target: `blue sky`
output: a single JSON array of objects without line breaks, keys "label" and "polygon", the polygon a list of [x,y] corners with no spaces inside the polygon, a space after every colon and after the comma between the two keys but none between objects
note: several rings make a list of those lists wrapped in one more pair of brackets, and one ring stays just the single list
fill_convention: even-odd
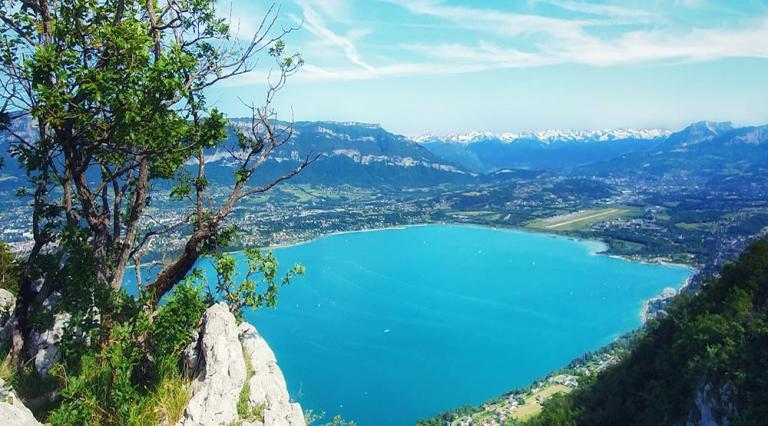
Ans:
[{"label": "blue sky", "polygon": [[[768,123],[768,1],[708,0],[583,1],[570,0],[282,0],[280,21],[283,26],[301,24],[301,29],[288,37],[289,48],[301,52],[306,64],[279,96],[277,106],[284,118],[373,122],[393,131],[409,135],[487,130],[499,132],[553,128],[572,129],[664,127],[674,130],[699,119],[729,121],[739,125]],[[210,100],[231,116],[246,114],[238,98],[258,100],[264,97],[266,73],[256,72],[230,81],[210,94]],[[221,9],[243,36],[256,30],[266,2],[250,0],[222,0]]]}]

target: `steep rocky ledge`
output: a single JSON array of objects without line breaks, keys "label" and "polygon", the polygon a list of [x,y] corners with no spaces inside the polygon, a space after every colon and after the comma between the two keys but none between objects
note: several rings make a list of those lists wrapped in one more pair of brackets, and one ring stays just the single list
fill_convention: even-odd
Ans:
[{"label": "steep rocky ledge", "polygon": [[[183,354],[184,371],[190,381],[190,400],[176,426],[217,426],[222,425],[261,426],[306,426],[301,406],[290,401],[285,381],[272,350],[252,325],[245,323],[237,325],[236,320],[225,304],[219,303],[205,310],[199,329]],[[9,387],[0,379],[0,424],[33,425],[40,424]],[[68,319],[62,318],[34,344],[34,354],[42,353],[46,356],[35,357],[35,367],[43,374],[59,357],[59,329]],[[12,295],[0,292],[0,321],[0,328],[6,322],[15,302]]]},{"label": "steep rocky ledge", "polygon": [[[184,352],[185,371],[192,380],[190,402],[177,426],[227,425],[239,422],[243,425],[294,426],[306,424],[300,405],[290,402],[284,378],[273,353],[267,343],[250,324],[244,323],[238,327],[226,304],[220,303],[209,308],[204,314],[199,332]],[[238,402],[240,402],[240,413],[238,413]]]}]

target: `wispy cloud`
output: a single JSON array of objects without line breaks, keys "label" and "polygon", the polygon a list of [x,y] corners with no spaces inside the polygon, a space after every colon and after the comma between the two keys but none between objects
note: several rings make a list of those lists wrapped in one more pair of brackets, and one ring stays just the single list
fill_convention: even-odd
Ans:
[{"label": "wispy cloud", "polygon": [[525,52],[515,48],[505,48],[489,42],[482,41],[474,45],[454,44],[441,44],[437,45],[421,44],[409,44],[400,46],[406,50],[416,52],[429,59],[452,63],[470,63],[482,65],[484,69],[540,66],[553,64],[558,61],[554,58],[548,58],[537,53]]},{"label": "wispy cloud", "polygon": [[[333,67],[323,67],[311,64],[306,64],[298,74],[292,77],[293,81],[300,82],[343,81],[366,80],[389,77],[401,77],[408,76],[462,74],[478,72],[490,69],[490,65],[477,63],[458,64],[426,63],[398,63],[369,68]],[[221,86],[226,87],[263,84],[269,76],[264,72],[251,72],[226,81]]]},{"label": "wispy cloud", "polygon": [[608,4],[588,3],[590,2],[567,0],[535,0],[534,3],[542,3],[551,5],[564,10],[585,14],[611,18],[631,18],[637,22],[637,20],[645,21],[654,17],[654,14],[646,10]]},{"label": "wispy cloud", "polygon": [[674,34],[667,31],[635,31],[626,33],[614,40],[602,41],[585,51],[577,50],[577,46],[573,46],[562,59],[603,66],[631,63],[673,60],[688,61],[702,61],[741,57],[768,58],[768,17],[747,27],[739,29],[695,29],[683,34]]},{"label": "wispy cloud", "polygon": [[472,45],[450,44],[427,45],[421,44],[404,46],[404,48],[417,51],[436,60],[453,61],[472,61],[486,64],[488,68],[504,68],[547,65],[566,63],[575,63],[598,66],[608,66],[643,63],[655,63],[667,61],[677,61],[692,62],[741,57],[768,58],[768,18],[754,26],[738,30],[706,29],[693,30],[685,34],[680,35],[662,31],[634,31],[625,33],[615,39],[605,41],[595,37],[586,38],[581,43],[569,43],[562,40],[534,52],[523,52],[516,48],[485,42]]},{"label": "wispy cloud", "polygon": [[[361,21],[352,18],[350,3],[355,0],[294,0],[300,9],[304,30],[315,39],[309,41],[312,51],[322,61],[308,63],[295,79],[306,81],[351,80],[418,75],[458,74],[498,69],[533,67],[569,63],[606,67],[625,64],[706,61],[737,57],[768,58],[768,16],[743,20],[738,27],[683,28],[672,26],[658,12],[606,3],[591,3],[575,0],[530,0],[526,14],[471,6],[459,6],[440,0],[380,0],[410,13],[414,21],[396,23],[421,28],[437,27],[451,35],[451,42],[429,39],[394,42],[388,45],[387,56],[372,50],[372,44],[359,44],[360,39],[381,30],[382,26],[370,20],[371,27],[359,28]],[[573,18],[538,15],[538,3],[572,12]],[[246,84],[254,81],[254,77],[243,77],[234,84]],[[687,6],[694,7],[698,1],[687,0]],[[325,48],[327,54],[317,54]]]},{"label": "wispy cloud", "polygon": [[440,1],[432,0],[385,0],[403,8],[415,14],[431,16],[449,21],[458,27],[485,32],[491,32],[510,37],[528,34],[547,34],[558,38],[573,39],[582,39],[585,35],[583,28],[589,21],[576,19],[572,20],[562,19],[530,14],[504,13],[496,10],[464,7],[447,5]]},{"label": "wispy cloud", "polygon": [[[355,44],[351,37],[343,36],[330,29],[326,24],[323,18],[314,8],[304,1],[298,3],[302,7],[303,15],[303,28],[330,45],[334,45],[342,49],[346,57],[350,62],[370,71],[373,67],[364,61]],[[337,1],[326,1],[319,4],[326,4],[326,7],[330,7]],[[354,33],[359,36],[365,34],[365,31],[358,31]]]},{"label": "wispy cloud", "polygon": [[[449,6],[438,0],[386,0],[417,14],[424,14],[451,21],[460,27],[473,29],[481,33],[500,35],[505,42],[495,45],[484,43],[473,45],[442,44],[416,46],[422,53],[448,60],[473,59],[503,67],[526,66],[526,61],[531,61],[536,65],[571,62],[602,66],[670,60],[699,61],[733,57],[768,57],[768,17],[745,23],[741,28],[731,29],[716,28],[681,31],[653,29],[648,30],[618,31],[616,35],[600,37],[590,32],[586,28],[600,24],[588,19],[564,19],[525,14],[507,13],[483,9]],[[599,5],[562,1],[546,0],[560,7],[603,15],[624,17],[631,16],[650,16],[644,11],[608,5]],[[536,43],[534,52],[524,53],[515,46],[515,37],[523,34],[544,34],[549,37],[543,42]]]},{"label": "wispy cloud", "polygon": [[[311,0],[312,5],[322,14],[334,21],[340,21],[349,19],[350,4],[350,0]],[[302,1],[299,1],[299,4],[306,4]]]}]

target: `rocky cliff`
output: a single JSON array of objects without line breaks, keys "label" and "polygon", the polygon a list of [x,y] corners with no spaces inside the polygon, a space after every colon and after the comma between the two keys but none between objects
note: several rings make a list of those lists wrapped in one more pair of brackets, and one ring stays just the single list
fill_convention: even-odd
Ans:
[{"label": "rocky cliff", "polygon": [[[226,304],[220,303],[212,306],[205,311],[199,328],[182,355],[185,373],[190,381],[190,399],[177,426],[208,426],[231,425],[256,426],[305,426],[306,422],[300,405],[290,401],[285,381],[271,348],[252,325],[245,323],[238,325]],[[8,385],[0,380],[0,424],[29,425],[40,424]],[[39,339],[44,345],[33,344],[34,350],[55,355],[43,357],[45,362],[39,362],[35,357],[35,366],[43,375],[54,361],[58,359],[59,329],[64,326],[65,320],[56,322],[52,328],[39,336],[54,336],[49,339]],[[15,300],[0,291],[0,311],[6,319]]]},{"label": "rocky cliff", "polygon": [[185,370],[192,381],[190,402],[177,426],[227,425],[239,422],[244,425],[285,426],[306,425],[301,407],[296,403],[291,403],[283,375],[269,346],[252,325],[243,322],[238,328],[235,318],[224,303],[219,303],[209,308],[204,314],[199,332],[184,352]]}]

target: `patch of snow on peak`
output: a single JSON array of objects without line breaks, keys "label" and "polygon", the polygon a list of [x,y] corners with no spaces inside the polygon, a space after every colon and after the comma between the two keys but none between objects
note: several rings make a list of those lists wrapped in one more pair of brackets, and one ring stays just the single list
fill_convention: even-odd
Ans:
[{"label": "patch of snow on peak", "polygon": [[306,124],[324,126],[322,125],[345,127],[355,127],[369,129],[381,129],[381,125],[376,123],[368,123],[352,121],[318,121],[316,122],[298,122],[297,125],[304,125]]},{"label": "patch of snow on peak", "polygon": [[411,138],[411,140],[418,143],[437,142],[446,143],[469,144],[487,141],[500,141],[504,143],[511,143],[519,141],[537,141],[542,143],[565,142],[604,142],[617,140],[634,139],[648,140],[664,138],[670,135],[671,131],[660,129],[614,129],[592,130],[561,130],[551,129],[547,130],[515,133],[511,132],[497,134],[490,132],[473,132],[461,134],[451,134],[443,136],[428,134]]}]

